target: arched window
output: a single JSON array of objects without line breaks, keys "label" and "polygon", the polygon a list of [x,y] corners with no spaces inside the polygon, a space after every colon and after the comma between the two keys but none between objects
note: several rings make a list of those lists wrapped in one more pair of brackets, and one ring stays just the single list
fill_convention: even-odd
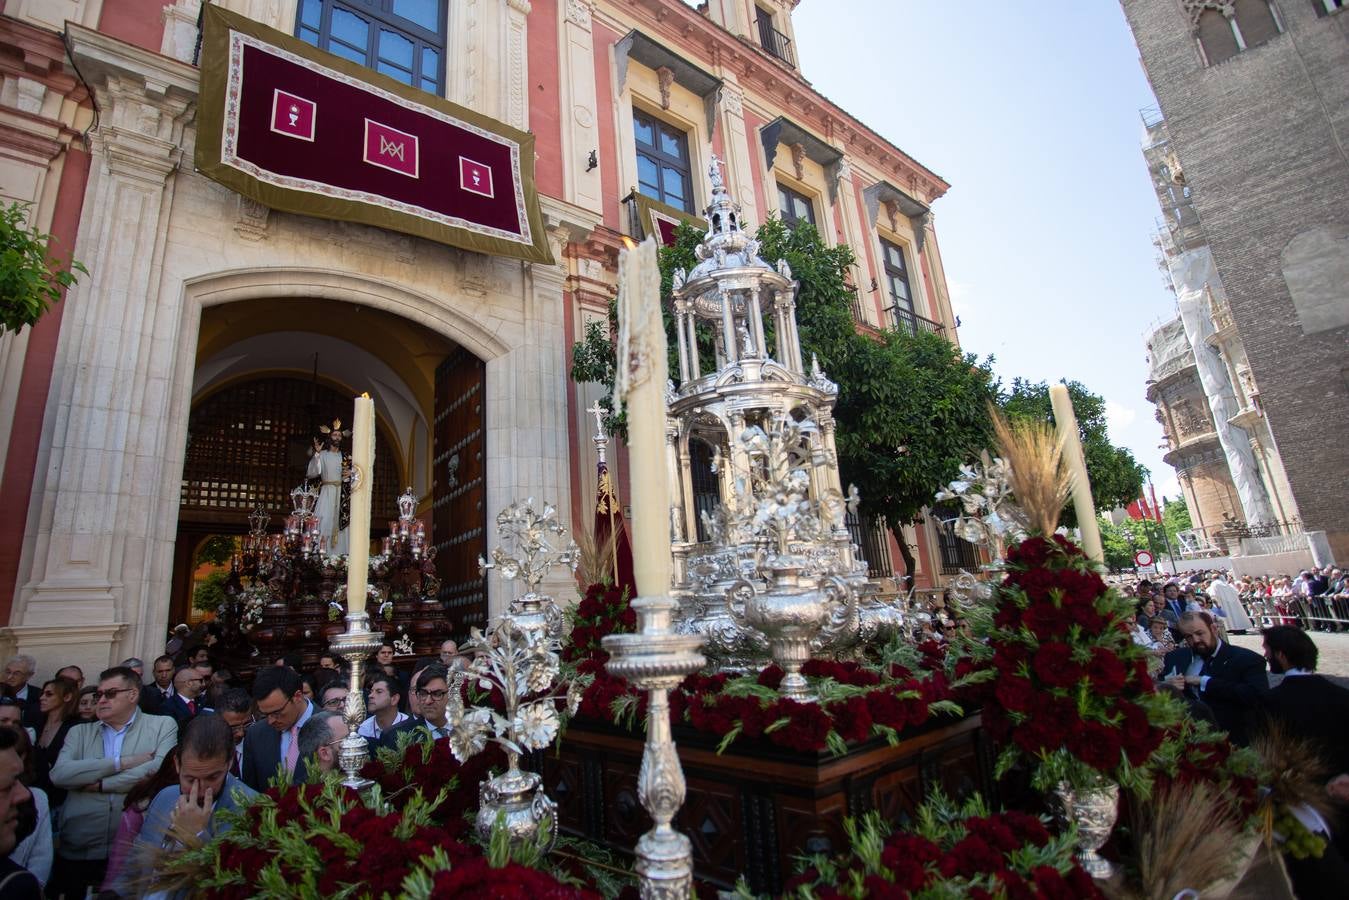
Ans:
[{"label": "arched window", "polygon": [[1234,0],[1234,19],[1244,48],[1250,48],[1266,42],[1279,34],[1280,30],[1268,0]]},{"label": "arched window", "polygon": [[1206,63],[1210,66],[1216,65],[1236,55],[1240,49],[1231,21],[1218,10],[1210,8],[1200,13],[1197,22],[1196,34],[1204,54]]}]

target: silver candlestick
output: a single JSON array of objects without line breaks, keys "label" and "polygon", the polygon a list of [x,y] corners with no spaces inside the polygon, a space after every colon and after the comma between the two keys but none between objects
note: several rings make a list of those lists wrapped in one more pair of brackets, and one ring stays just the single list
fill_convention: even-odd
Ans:
[{"label": "silver candlestick", "polygon": [[366,660],[378,650],[383,641],[383,634],[370,630],[369,613],[362,611],[346,614],[347,631],[333,638],[330,644],[331,651],[341,656],[348,662],[350,671],[349,690],[343,710],[343,715],[349,730],[339,749],[338,760],[339,766],[346,776],[342,784],[357,790],[364,790],[374,783],[358,774],[369,758],[366,739],[358,734],[357,729],[366,716],[363,688],[363,677]]},{"label": "silver candlestick", "polygon": [[625,679],[648,694],[648,715],[645,747],[638,780],[639,798],[655,826],[638,840],[635,850],[643,900],[685,900],[691,893],[693,872],[691,841],[670,824],[685,798],[685,779],[670,729],[668,693],[689,674],[701,668],[706,661],[698,650],[702,638],[675,633],[672,623],[673,614],[679,607],[679,602],[667,596],[638,597],[631,603],[640,620],[637,633],[605,636],[601,642],[611,657],[606,666],[611,675]]}]

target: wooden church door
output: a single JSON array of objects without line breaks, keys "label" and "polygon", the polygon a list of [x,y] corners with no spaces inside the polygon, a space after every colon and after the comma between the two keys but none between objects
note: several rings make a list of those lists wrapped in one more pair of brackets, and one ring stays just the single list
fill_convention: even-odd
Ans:
[{"label": "wooden church door", "polygon": [[485,391],[485,363],[465,350],[458,350],[437,367],[435,382],[435,413],[433,429],[432,534],[438,573],[441,580],[440,597],[450,621],[453,636],[460,641],[467,636],[469,627],[485,625],[487,609],[486,578],[479,573],[479,557],[487,554],[486,526]]}]

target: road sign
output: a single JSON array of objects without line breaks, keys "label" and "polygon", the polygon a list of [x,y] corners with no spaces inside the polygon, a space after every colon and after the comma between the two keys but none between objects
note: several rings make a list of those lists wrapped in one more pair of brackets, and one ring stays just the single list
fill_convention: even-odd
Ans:
[{"label": "road sign", "polygon": [[1146,550],[1138,550],[1134,556],[1134,561],[1137,567],[1147,567],[1153,565],[1154,559],[1152,553]]}]

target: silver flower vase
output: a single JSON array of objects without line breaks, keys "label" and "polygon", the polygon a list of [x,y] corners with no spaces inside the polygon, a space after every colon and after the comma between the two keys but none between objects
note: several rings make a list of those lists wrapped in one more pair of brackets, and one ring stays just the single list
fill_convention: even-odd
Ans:
[{"label": "silver flower vase", "polygon": [[1119,786],[1111,782],[1102,781],[1095,786],[1075,791],[1067,782],[1059,783],[1055,793],[1061,804],[1068,823],[1077,828],[1077,859],[1090,876],[1099,880],[1109,879],[1114,873],[1114,867],[1110,862],[1099,855],[1099,851],[1109,838],[1115,824],[1118,812]]},{"label": "silver flower vase", "polygon": [[[542,788],[540,774],[520,770],[516,754],[508,753],[509,766],[506,772],[480,783],[480,803],[475,825],[484,843],[489,842],[498,818],[502,819],[512,846],[536,845],[543,854],[550,852],[557,841],[558,819],[556,803],[548,797]],[[543,828],[545,820],[549,826]]]}]

